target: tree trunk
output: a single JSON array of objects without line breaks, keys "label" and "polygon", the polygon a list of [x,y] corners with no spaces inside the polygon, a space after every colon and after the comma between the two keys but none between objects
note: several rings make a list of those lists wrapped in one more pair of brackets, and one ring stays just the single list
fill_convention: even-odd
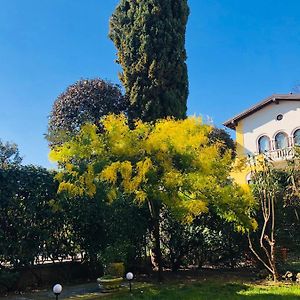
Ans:
[{"label": "tree trunk", "polygon": [[264,266],[268,270],[272,276],[274,281],[278,281],[278,273],[276,264],[275,245],[275,217],[276,219],[275,208],[276,202],[279,192],[277,185],[277,180],[272,172],[273,168],[271,164],[267,161],[263,161],[262,170],[257,171],[255,167],[252,173],[254,180],[254,185],[256,188],[256,197],[260,204],[261,208],[261,212],[263,219],[263,223],[260,230],[259,245],[262,252],[263,253],[259,253],[254,249],[249,232],[248,231],[248,236],[249,246],[251,250],[255,256]]},{"label": "tree trunk", "polygon": [[270,248],[270,252],[268,252],[266,247],[261,245],[261,249],[264,250],[264,251],[266,255],[266,259],[263,258],[254,248],[251,239],[250,235],[248,232],[248,237],[249,247],[252,252],[255,256],[265,267],[271,274],[273,278],[274,283],[278,280],[278,273],[276,265],[275,248],[275,242],[274,240],[272,244],[268,239],[268,236],[265,236],[265,240],[269,242]]},{"label": "tree trunk", "polygon": [[157,265],[158,269],[158,280],[160,283],[163,279],[163,278],[162,255],[160,241],[161,241],[160,236],[160,224],[159,220],[160,216],[160,209],[159,207],[155,207],[154,203],[150,200],[151,201],[148,201],[150,213],[151,213],[153,223],[153,227],[154,247],[155,261]]},{"label": "tree trunk", "polygon": [[161,282],[163,278],[162,258],[162,256],[160,242],[160,230],[159,221],[159,217],[155,219],[154,220],[154,228],[153,232],[155,243],[155,247],[154,249],[156,262],[158,266],[158,281]]},{"label": "tree trunk", "polygon": [[276,264],[275,249],[275,242],[274,240],[270,246],[271,248],[270,252],[271,254],[271,259],[270,261],[271,267],[273,271],[272,275],[273,277],[273,281],[275,282],[277,281],[279,276],[278,273]]}]

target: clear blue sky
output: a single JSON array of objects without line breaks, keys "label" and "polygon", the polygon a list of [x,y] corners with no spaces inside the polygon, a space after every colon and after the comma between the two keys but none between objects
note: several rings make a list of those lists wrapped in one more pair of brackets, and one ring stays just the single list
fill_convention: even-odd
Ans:
[{"label": "clear blue sky", "polygon": [[[0,139],[17,142],[24,158],[24,163],[32,163],[49,167],[47,143],[43,136],[47,128],[47,117],[56,98],[68,85],[81,78],[102,77],[116,82],[119,68],[114,62],[116,52],[113,44],[108,38],[108,20],[119,0],[0,0]],[[273,93],[289,93],[300,80],[300,0],[189,0],[191,12],[187,34],[187,46],[190,89],[188,104],[188,114],[210,115],[218,127],[225,120],[263,98]]]}]

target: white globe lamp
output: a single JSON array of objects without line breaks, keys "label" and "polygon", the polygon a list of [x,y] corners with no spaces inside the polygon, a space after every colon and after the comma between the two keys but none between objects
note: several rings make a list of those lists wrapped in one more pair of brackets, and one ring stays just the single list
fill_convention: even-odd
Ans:
[{"label": "white globe lamp", "polygon": [[53,287],[53,293],[55,294],[56,298],[57,299],[59,298],[57,297],[61,294],[62,290],[62,285],[58,284],[55,284]]},{"label": "white globe lamp", "polygon": [[130,281],[133,280],[134,275],[132,274],[134,273],[128,272],[126,275],[126,279]]},{"label": "white globe lamp", "polygon": [[133,273],[132,272],[128,272],[126,275],[126,279],[129,281],[130,293],[132,290],[132,283],[131,283],[134,277]]}]

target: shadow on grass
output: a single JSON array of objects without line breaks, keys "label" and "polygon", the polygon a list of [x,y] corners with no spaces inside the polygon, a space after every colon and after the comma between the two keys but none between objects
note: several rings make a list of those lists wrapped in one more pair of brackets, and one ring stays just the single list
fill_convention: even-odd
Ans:
[{"label": "shadow on grass", "polygon": [[245,300],[265,300],[269,299],[276,300],[293,300],[300,299],[300,287],[273,286],[269,287],[261,286],[263,287],[233,283],[221,284],[205,282],[192,285],[186,285],[182,284],[167,286],[162,285],[161,287],[153,286],[143,289],[138,289],[134,291],[132,295],[118,295],[108,298],[123,300],[130,299],[159,300],[157,299],[170,300],[179,300],[183,299],[194,300]]},{"label": "shadow on grass", "polygon": [[[274,300],[293,300],[300,299],[300,286],[292,285],[264,285],[223,282],[216,280],[203,280],[191,282],[175,282],[160,284],[135,282],[132,295],[126,286],[122,291],[115,294],[101,294],[97,288],[92,284],[83,286],[79,286],[66,289],[59,299],[64,300],[107,300],[111,299],[130,300],[134,299],[153,300],[181,300],[185,299],[190,300]],[[11,298],[5,298],[12,300],[44,300],[53,299],[53,294],[49,292],[38,295],[36,294],[31,297]]]}]

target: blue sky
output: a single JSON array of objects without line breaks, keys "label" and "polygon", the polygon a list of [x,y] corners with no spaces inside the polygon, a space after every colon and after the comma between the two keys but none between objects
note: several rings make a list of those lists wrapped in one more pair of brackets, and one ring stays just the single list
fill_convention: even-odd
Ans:
[{"label": "blue sky", "polygon": [[[17,142],[26,164],[30,163],[51,167],[48,161],[48,147],[43,135],[47,129],[47,117],[56,98],[70,84],[81,78],[101,77],[117,82],[118,65],[114,63],[116,51],[113,44],[108,38],[108,20],[119,0],[0,0],[1,5],[0,14],[0,139]],[[186,45],[188,56],[190,91],[188,102],[188,114],[209,115],[217,126],[230,117],[272,93],[289,93],[300,81],[300,0],[189,0],[191,12],[188,25]]]}]

